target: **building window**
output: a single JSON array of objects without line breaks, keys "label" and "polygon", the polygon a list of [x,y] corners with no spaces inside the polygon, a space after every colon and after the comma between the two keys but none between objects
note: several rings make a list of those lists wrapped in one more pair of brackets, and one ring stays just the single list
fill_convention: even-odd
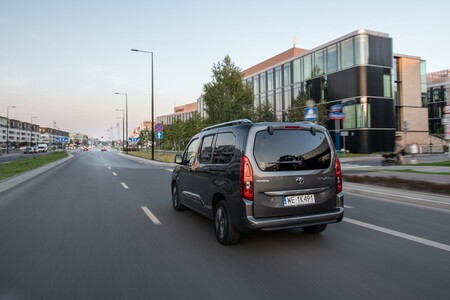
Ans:
[{"label": "building window", "polygon": [[[284,88],[284,109],[291,106],[292,102],[292,95],[291,88],[292,87],[288,86]],[[284,115],[284,114],[285,113],[281,114]]]},{"label": "building window", "polygon": [[272,69],[268,71],[267,76],[267,91],[269,91],[273,90],[273,69]]},{"label": "building window", "polygon": [[327,48],[327,72],[329,73],[334,72],[338,70],[338,56],[337,45],[332,45]]},{"label": "building window", "polygon": [[275,87],[276,89],[281,87],[282,81],[281,81],[282,79],[281,66],[279,66],[275,68]]},{"label": "building window", "polygon": [[348,105],[344,105],[343,111],[345,115],[345,119],[343,121],[343,129],[360,128],[371,128],[370,104],[368,103],[366,98],[362,98],[361,103]]},{"label": "building window", "polygon": [[384,96],[384,97],[388,98],[392,98],[392,92],[391,88],[392,84],[391,75],[389,74],[384,74],[383,77]]},{"label": "building window", "polygon": [[266,86],[266,74],[265,72],[261,74],[260,75],[260,92],[262,93],[267,91]]},{"label": "building window", "polygon": [[322,75],[324,72],[324,50],[322,49],[314,53],[315,58],[314,59],[314,66],[313,77],[316,77]]},{"label": "building window", "polygon": [[287,63],[283,65],[283,86],[290,85],[291,83],[291,68],[290,63]]},{"label": "building window", "polygon": [[253,77],[253,89],[254,95],[260,94],[259,93],[259,75],[257,75]]},{"label": "building window", "polygon": [[283,108],[282,105],[282,95],[283,97],[282,89],[277,89],[275,92],[275,104],[274,109],[276,112],[277,118],[280,115]]},{"label": "building window", "polygon": [[351,38],[341,42],[341,57],[342,67],[343,69],[351,67],[354,65],[354,53],[353,38]]},{"label": "building window", "polygon": [[297,83],[301,81],[301,73],[300,62],[300,58],[293,61],[293,83]]},{"label": "building window", "polygon": [[367,65],[368,63],[369,57],[368,36],[366,35],[360,35],[355,37],[355,55],[356,65]]},{"label": "building window", "polygon": [[303,62],[304,62],[303,75],[304,80],[307,80],[311,78],[312,72],[312,56],[310,55],[308,55],[304,57]]}]

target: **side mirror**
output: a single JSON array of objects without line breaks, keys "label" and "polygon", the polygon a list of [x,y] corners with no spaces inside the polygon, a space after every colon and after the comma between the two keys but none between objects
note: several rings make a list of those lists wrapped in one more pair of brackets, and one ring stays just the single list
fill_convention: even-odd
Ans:
[{"label": "side mirror", "polygon": [[182,156],[180,154],[176,154],[175,157],[175,163],[180,164],[182,163]]}]

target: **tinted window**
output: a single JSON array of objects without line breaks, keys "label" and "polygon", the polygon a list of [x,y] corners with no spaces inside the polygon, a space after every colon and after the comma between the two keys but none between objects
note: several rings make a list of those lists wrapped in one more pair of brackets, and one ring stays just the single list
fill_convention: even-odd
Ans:
[{"label": "tinted window", "polygon": [[196,154],[197,154],[199,144],[199,140],[198,139],[194,139],[189,145],[185,151],[183,157],[183,163],[192,164],[194,163]]},{"label": "tinted window", "polygon": [[318,132],[314,135],[308,131],[292,130],[275,130],[272,136],[266,131],[261,131],[256,134],[254,150],[254,155],[259,168],[263,171],[280,171],[303,170],[309,170],[324,169],[330,167],[331,157],[331,151],[330,146],[326,138],[324,133]]},{"label": "tinted window", "polygon": [[211,161],[212,155],[212,151],[213,135],[209,136],[204,137],[201,150],[200,153],[199,159],[200,163],[210,163]]},{"label": "tinted window", "polygon": [[213,156],[213,163],[218,164],[228,164],[232,159],[234,155],[235,145],[235,136],[231,133],[222,133],[217,135],[217,139],[215,144]]}]

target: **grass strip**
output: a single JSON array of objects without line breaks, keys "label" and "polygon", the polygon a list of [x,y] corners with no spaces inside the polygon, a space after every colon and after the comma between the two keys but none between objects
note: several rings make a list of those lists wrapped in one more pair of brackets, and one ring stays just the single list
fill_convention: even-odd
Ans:
[{"label": "grass strip", "polygon": [[30,170],[34,169],[52,162],[59,160],[68,156],[67,152],[57,152],[55,153],[51,153],[47,155],[34,155],[31,157],[21,159],[11,162],[0,164],[0,181],[14,176]]},{"label": "grass strip", "polygon": [[[161,153],[157,151],[155,151],[154,155],[155,161],[165,162],[172,163],[175,161],[175,154],[173,153]],[[151,159],[151,151],[129,151],[128,154],[131,155],[147,159]]]},{"label": "grass strip", "polygon": [[439,175],[445,175],[449,176],[450,174],[449,172],[436,172],[420,171],[409,169],[400,169],[402,170],[396,169],[398,170],[383,169],[382,171],[390,172],[394,173],[398,172],[405,173],[415,173],[422,174]]}]

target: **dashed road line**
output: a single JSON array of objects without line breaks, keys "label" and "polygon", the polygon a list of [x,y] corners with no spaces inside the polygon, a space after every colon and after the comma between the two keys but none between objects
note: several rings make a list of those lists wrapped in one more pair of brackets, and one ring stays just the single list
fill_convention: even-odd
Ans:
[{"label": "dashed road line", "polygon": [[380,232],[398,237],[426,245],[443,250],[450,252],[450,245],[445,244],[418,237],[400,232],[367,223],[348,218],[344,218],[343,221],[349,223],[359,226],[363,227]]},{"label": "dashed road line", "polygon": [[129,188],[124,182],[121,182],[122,186],[126,189],[130,189]]},{"label": "dashed road line", "polygon": [[115,176],[117,176],[117,174],[115,172],[111,173]]},{"label": "dashed road line", "polygon": [[161,223],[158,219],[146,206],[142,206],[141,208],[145,213],[151,220],[155,225],[161,225]]}]

